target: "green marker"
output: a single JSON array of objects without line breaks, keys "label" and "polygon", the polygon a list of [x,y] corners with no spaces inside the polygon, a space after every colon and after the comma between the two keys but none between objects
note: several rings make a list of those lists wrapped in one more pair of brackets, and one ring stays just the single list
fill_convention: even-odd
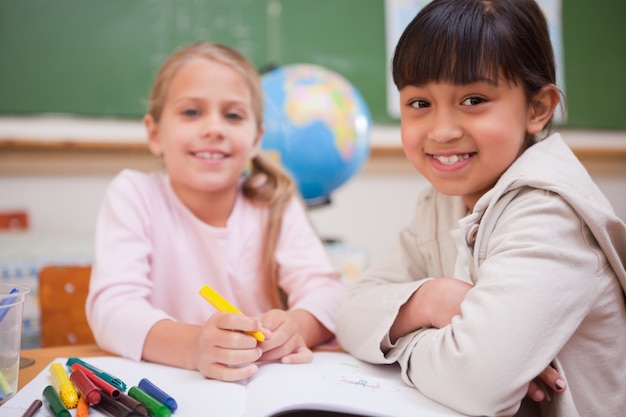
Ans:
[{"label": "green marker", "polygon": [[137,387],[133,385],[128,391],[128,395],[133,398],[142,403],[147,409],[151,417],[171,417],[171,411],[168,407],[157,400]]},{"label": "green marker", "polygon": [[43,401],[46,407],[52,415],[54,417],[71,417],[70,413],[63,404],[58,394],[53,386],[49,385],[43,390]]}]

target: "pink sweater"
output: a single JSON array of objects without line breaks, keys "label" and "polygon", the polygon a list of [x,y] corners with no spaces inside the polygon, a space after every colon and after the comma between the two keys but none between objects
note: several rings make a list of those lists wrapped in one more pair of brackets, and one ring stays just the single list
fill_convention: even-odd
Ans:
[{"label": "pink sweater", "polygon": [[[196,218],[178,198],[172,189],[166,174],[160,173],[147,174],[125,169],[114,179],[105,196],[97,222],[92,275],[86,307],[87,317],[97,342],[102,349],[139,361],[147,333],[156,322],[166,319],[201,325],[216,310],[197,293],[202,285],[209,284],[247,315],[257,315],[270,309],[270,303],[263,295],[259,265],[265,209],[254,207],[240,193],[225,228],[212,227]],[[314,315],[325,327],[334,332],[334,315],[345,288],[330,263],[324,248],[308,220],[304,207],[295,197],[285,213],[276,253],[279,270],[279,285],[288,296],[288,309],[304,309]]]}]

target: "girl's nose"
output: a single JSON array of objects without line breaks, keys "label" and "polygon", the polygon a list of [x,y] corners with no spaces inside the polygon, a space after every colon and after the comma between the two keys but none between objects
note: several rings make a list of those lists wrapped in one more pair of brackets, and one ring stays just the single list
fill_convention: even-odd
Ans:
[{"label": "girl's nose", "polygon": [[430,127],[428,133],[428,139],[440,143],[444,143],[459,139],[462,135],[462,130],[458,121],[452,112],[440,109],[432,113],[433,114]]},{"label": "girl's nose", "polygon": [[224,121],[219,115],[213,114],[208,114],[203,120],[201,126],[201,136],[207,138],[222,138],[224,134]]}]

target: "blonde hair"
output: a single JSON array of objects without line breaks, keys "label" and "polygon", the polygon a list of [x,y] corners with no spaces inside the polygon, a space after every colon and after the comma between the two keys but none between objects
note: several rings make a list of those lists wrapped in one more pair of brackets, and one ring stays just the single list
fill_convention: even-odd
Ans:
[{"label": "blonde hair", "polygon": [[[296,187],[292,178],[276,163],[259,151],[251,162],[251,171],[244,181],[242,187],[243,195],[252,202],[266,206],[268,210],[268,215],[266,220],[260,260],[260,267],[266,294],[273,308],[285,308],[284,296],[278,285],[278,267],[275,255],[282,224],[282,217],[287,206],[296,194]],[[178,70],[192,60],[201,58],[227,65],[239,73],[246,81],[251,93],[252,107],[257,123],[257,128],[261,129],[263,125],[263,91],[258,71],[246,57],[234,49],[220,44],[200,41],[180,49],[173,53],[164,63],[157,74],[148,100],[148,112],[157,123],[160,119],[171,82]]]}]

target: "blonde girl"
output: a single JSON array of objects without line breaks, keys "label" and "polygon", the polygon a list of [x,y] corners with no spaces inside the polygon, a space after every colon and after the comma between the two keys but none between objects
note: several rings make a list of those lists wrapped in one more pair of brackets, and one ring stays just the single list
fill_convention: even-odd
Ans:
[{"label": "blonde girl", "polygon": [[[156,76],[144,122],[151,152],[162,157],[167,172],[147,173],[125,170],[114,179],[106,193],[97,222],[94,262],[86,313],[98,344],[107,351],[137,360],[141,359],[199,371],[207,377],[232,381],[248,378],[258,370],[258,361],[279,360],[285,363],[309,362],[313,356],[309,348],[332,340],[334,329],[333,316],[344,289],[310,223],[291,178],[258,149],[263,130],[263,93],[257,71],[245,57],[231,48],[213,43],[199,42],[176,51],[165,62]],[[244,312],[245,316],[218,312],[197,294],[203,284],[209,284]],[[261,330],[267,339],[260,343],[246,332]]]}]

